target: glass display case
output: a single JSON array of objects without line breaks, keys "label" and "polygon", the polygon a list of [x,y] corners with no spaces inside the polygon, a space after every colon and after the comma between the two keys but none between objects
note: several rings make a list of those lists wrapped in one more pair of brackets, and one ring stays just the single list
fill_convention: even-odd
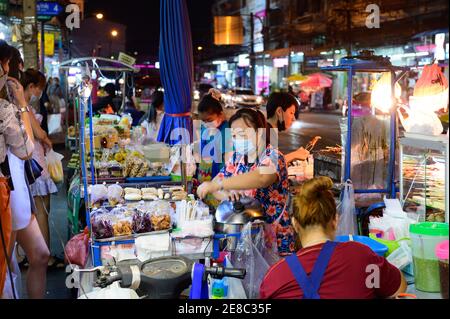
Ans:
[{"label": "glass display case", "polygon": [[448,136],[446,135],[436,137],[428,136],[409,135],[400,139],[400,157],[401,161],[400,166],[400,191],[405,211],[412,214],[417,214],[418,221],[448,222],[449,200],[448,180],[449,176],[448,157],[449,159]]}]

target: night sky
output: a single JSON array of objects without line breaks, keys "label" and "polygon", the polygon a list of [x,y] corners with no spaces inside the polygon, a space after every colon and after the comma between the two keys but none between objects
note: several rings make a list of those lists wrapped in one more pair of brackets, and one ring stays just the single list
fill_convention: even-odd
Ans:
[{"label": "night sky", "polygon": [[[159,34],[159,0],[88,0],[86,3],[86,15],[91,15],[101,11],[107,19],[127,26],[127,52],[138,52],[140,56],[158,56]],[[211,7],[214,0],[187,0],[190,13],[191,26],[194,48],[200,45],[206,47],[210,46],[213,36],[213,22],[211,14]]]}]

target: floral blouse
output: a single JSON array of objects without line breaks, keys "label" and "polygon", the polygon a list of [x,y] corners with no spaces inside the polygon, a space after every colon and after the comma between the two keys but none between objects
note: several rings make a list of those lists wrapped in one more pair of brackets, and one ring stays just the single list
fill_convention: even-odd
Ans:
[{"label": "floral blouse", "polygon": [[[0,163],[4,163],[8,147],[12,153],[18,157],[25,157],[28,155],[33,153],[34,145],[31,139],[29,139],[21,121],[19,112],[15,106],[4,99],[0,99]],[[0,176],[2,176],[1,171]]]},{"label": "floral blouse", "polygon": [[252,164],[246,164],[241,156],[234,153],[232,157],[217,176],[222,179],[247,173],[253,171],[258,168],[266,168],[276,172],[278,176],[278,181],[266,188],[249,190],[244,192],[246,196],[254,198],[260,201],[264,208],[268,223],[272,225],[276,233],[279,256],[285,256],[294,252],[294,233],[286,206],[289,194],[289,186],[287,168],[284,156],[270,145],[266,149],[263,155],[258,158],[256,163]]}]

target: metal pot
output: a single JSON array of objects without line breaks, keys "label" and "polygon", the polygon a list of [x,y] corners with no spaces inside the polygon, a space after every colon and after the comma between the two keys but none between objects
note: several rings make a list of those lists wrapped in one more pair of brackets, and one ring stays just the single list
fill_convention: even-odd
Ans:
[{"label": "metal pot", "polygon": [[[225,201],[220,204],[216,210],[215,219],[216,219],[214,228],[216,233],[229,235],[234,234],[239,234],[247,223],[257,220],[261,220],[264,219],[264,214],[262,206],[258,201],[251,198],[242,198],[240,201],[236,202]],[[239,239],[235,236],[229,236],[222,244],[221,250],[226,246],[228,250],[232,250],[236,248]]]}]

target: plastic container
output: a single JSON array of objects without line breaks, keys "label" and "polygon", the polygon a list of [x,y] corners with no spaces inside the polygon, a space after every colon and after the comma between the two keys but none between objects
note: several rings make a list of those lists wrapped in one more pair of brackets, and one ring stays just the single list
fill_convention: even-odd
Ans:
[{"label": "plastic container", "polygon": [[412,247],[414,269],[415,285],[416,289],[424,292],[437,293],[441,291],[441,285],[439,271],[439,262],[435,252],[435,249],[437,245],[447,239],[449,235],[449,224],[425,222],[425,223],[414,224],[410,226],[410,232]]},{"label": "plastic container", "polygon": [[445,240],[436,246],[436,255],[439,261],[440,282],[441,288],[441,295],[443,299],[449,299],[449,240]]},{"label": "plastic container", "polygon": [[358,242],[367,246],[371,248],[374,252],[380,256],[384,257],[388,251],[388,247],[385,245],[375,240],[365,236],[352,236],[352,239],[350,239],[350,236],[337,236],[335,241],[338,242],[344,242],[353,241]]}]

